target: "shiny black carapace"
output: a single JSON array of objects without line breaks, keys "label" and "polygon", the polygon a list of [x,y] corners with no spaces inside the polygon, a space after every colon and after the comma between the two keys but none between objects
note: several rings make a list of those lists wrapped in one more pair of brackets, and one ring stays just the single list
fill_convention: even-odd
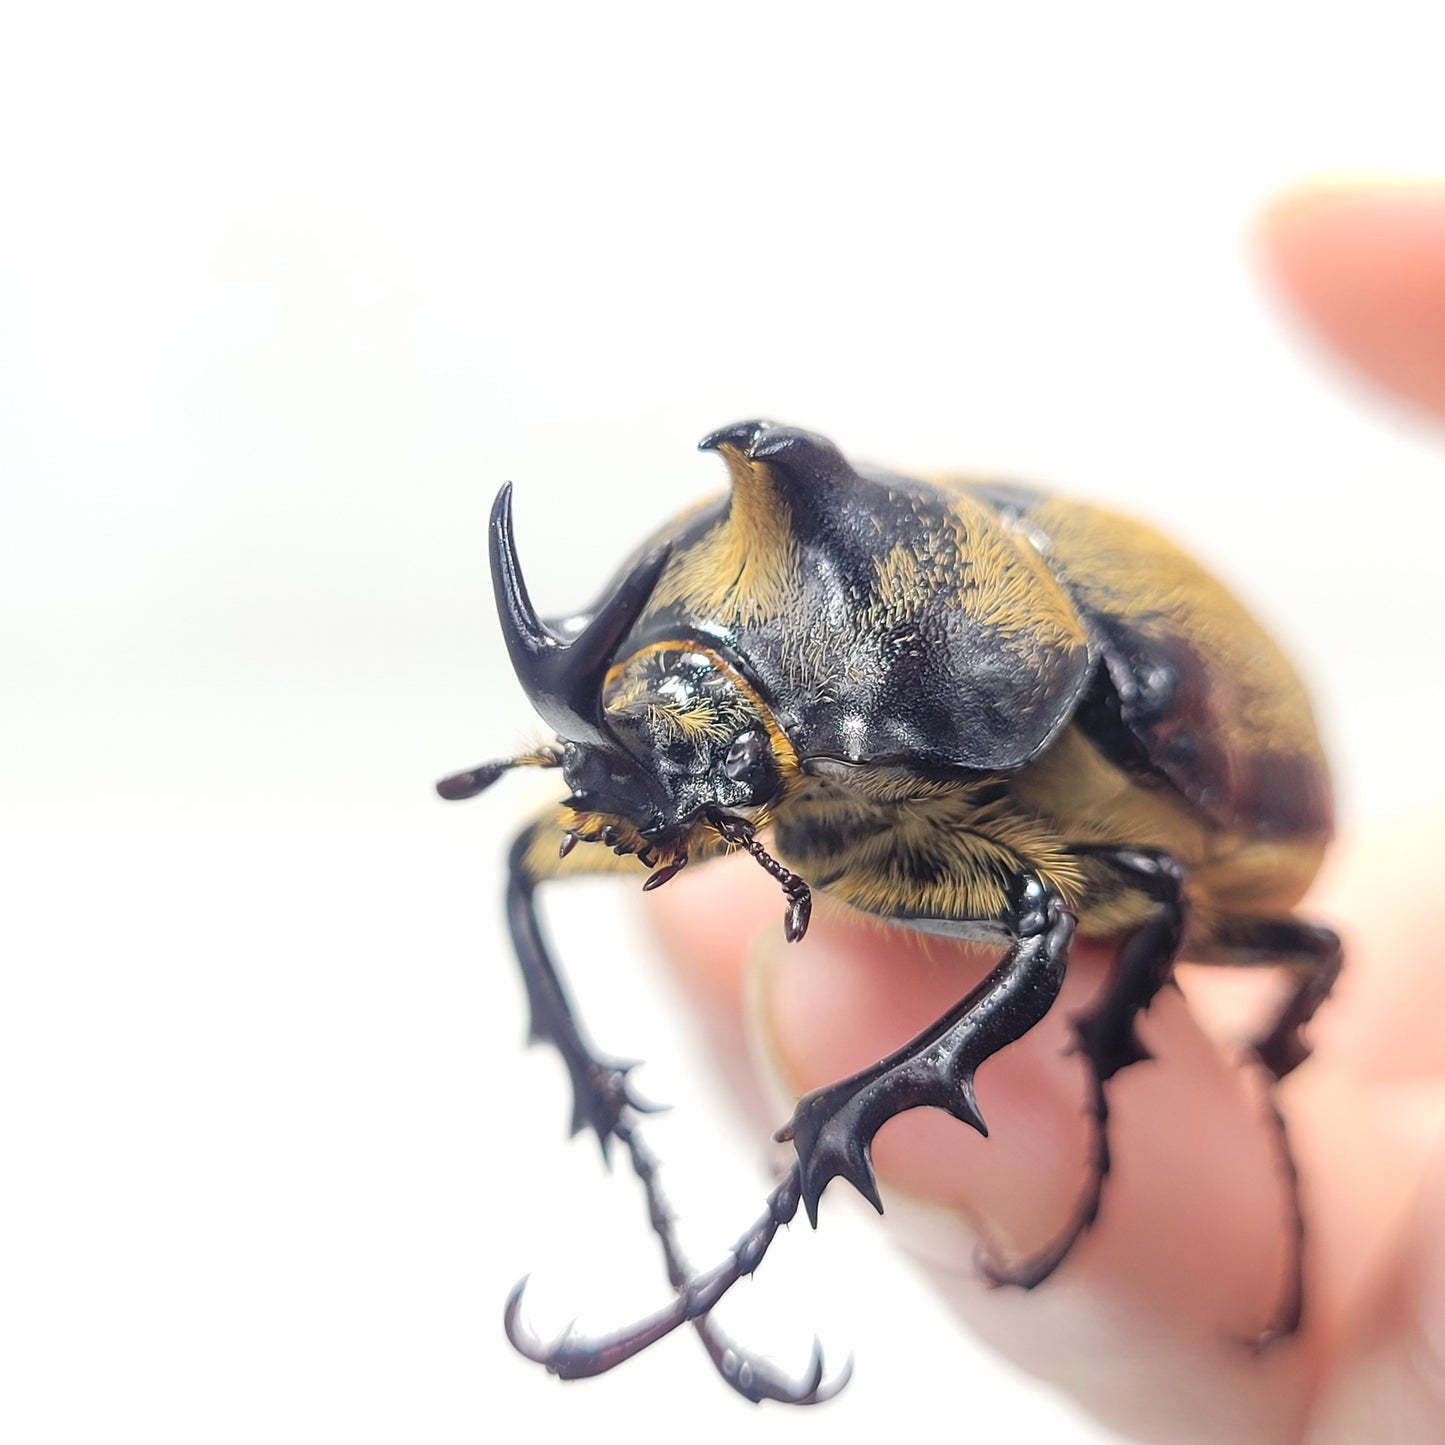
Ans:
[{"label": "shiny black carapace", "polygon": [[[471,798],[513,765],[560,768],[568,796],[522,830],[511,851],[506,907],[531,1006],[533,1035],[558,1047],[574,1084],[574,1124],[626,1148],[644,1184],[676,1297],[670,1306],[625,1332],[545,1346],[521,1330],[516,1291],[506,1312],[512,1342],[564,1378],[600,1373],[690,1321],[729,1383],[749,1398],[811,1403],[831,1394],[817,1350],[808,1377],[793,1382],[725,1340],[708,1316],[726,1290],[760,1263],[777,1230],[803,1204],[812,1222],[827,1182],[841,1175],[881,1210],[869,1149],[880,1125],[907,1108],[936,1107],[981,1130],[973,1083],[976,1068],[1039,1021],[1057,998],[1074,935],[1117,940],[1116,972],[1101,1002],[1074,1026],[1092,1081],[1096,1161],[1073,1216],[1038,1257],[986,1266],[994,1281],[1033,1288],[1062,1262],[1097,1215],[1107,1162],[1108,1081],[1146,1056],[1134,1026],[1181,956],[1206,963],[1287,965],[1295,984],[1254,1053],[1275,1080],[1305,1060],[1301,1031],[1329,992],[1341,965],[1338,937],[1291,914],[1316,871],[1332,828],[1329,779],[1305,691],[1282,653],[1227,589],[1147,526],[1096,507],[986,480],[918,480],[852,466],[828,440],[796,429],[749,421],[705,438],[730,469],[731,491],[661,529],[582,620],[552,625],[539,619],[520,576],[507,487],[492,510],[489,547],[498,608],[514,668],[556,743],[444,780],[443,798]],[[652,889],[683,866],[744,850],[781,884],[787,938],[804,937],[814,888],[882,920],[950,938],[998,941],[1004,956],[980,986],[920,1036],[864,1072],[802,1098],[778,1138],[793,1141],[797,1162],[720,1267],[694,1275],[683,1261],[642,1140],[625,1066],[597,1052],[582,1033],[539,929],[533,895],[540,881],[608,869],[644,872]],[[1298,1248],[1288,1286],[1262,1341],[1292,1333],[1301,1318]]]}]

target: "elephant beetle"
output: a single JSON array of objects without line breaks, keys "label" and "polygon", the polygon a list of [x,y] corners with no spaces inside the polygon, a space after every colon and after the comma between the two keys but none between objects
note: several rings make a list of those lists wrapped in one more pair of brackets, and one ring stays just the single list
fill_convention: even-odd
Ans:
[{"label": "elephant beetle", "polygon": [[[1117,962],[1101,1000],[1073,1025],[1089,1073],[1096,1144],[1091,1174],[1069,1222],[1038,1256],[986,1269],[995,1282],[1034,1288],[1057,1268],[1097,1215],[1105,1179],[1109,1081],[1146,1056],[1134,1026],[1182,955],[1202,963],[1287,966],[1293,987],[1253,1053],[1275,1081],[1306,1059],[1302,1031],[1334,984],[1342,958],[1337,935],[1292,914],[1318,868],[1333,825],[1328,773],[1305,691],[1282,652],[1221,583],[1153,529],[1095,506],[988,480],[920,480],[853,465],[825,438],[758,420],[723,428],[700,443],[728,465],[728,493],[666,525],[632,557],[592,611],[561,624],[541,621],[526,592],[514,544],[510,486],[499,493],[490,521],[490,562],[510,662],[556,743],[444,779],[437,789],[449,801],[475,796],[513,766],[560,769],[568,796],[522,829],[511,849],[505,906],[531,1009],[532,1035],[559,1050],[574,1088],[574,1126],[627,1149],[643,1183],[675,1295],[666,1309],[614,1335],[542,1345],[519,1325],[520,1285],[505,1311],[512,1343],[565,1378],[601,1373],[690,1322],[729,1384],[749,1398],[813,1403],[833,1392],[817,1351],[808,1377],[794,1381],[727,1341],[709,1315],[728,1287],[759,1266],[778,1228],[803,1206],[814,1226],[823,1188],[840,1176],[882,1210],[869,1150],[880,1125],[906,1109],[933,1106],[982,1131],[973,1085],[977,1067],[1037,1024],[1057,999],[1074,935],[1115,941]],[[916,1038],[866,1070],[803,1097],[777,1137],[794,1145],[793,1166],[721,1266],[693,1275],[683,1261],[623,1065],[594,1050],[577,1021],[540,929],[533,898],[539,884],[579,873],[634,871],[653,890],[686,865],[745,851],[780,884],[788,939],[805,936],[813,889],[892,924],[954,939],[996,942],[1003,957],[975,990]],[[1302,1314],[1298,1229],[1289,1280],[1266,1339],[1293,1333]]]}]

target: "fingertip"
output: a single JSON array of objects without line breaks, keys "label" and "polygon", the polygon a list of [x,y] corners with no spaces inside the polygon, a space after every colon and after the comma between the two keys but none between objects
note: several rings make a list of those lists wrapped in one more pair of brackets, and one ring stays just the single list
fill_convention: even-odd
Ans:
[{"label": "fingertip", "polygon": [[736,866],[747,859],[720,860],[703,868],[685,870],[647,898],[644,913],[671,966],[702,1009],[716,1017],[741,1018],[748,958],[760,933],[771,926],[782,932],[783,910],[777,886],[756,868]]},{"label": "fingertip", "polygon": [[1298,188],[1280,198],[1261,217],[1257,238],[1266,264],[1278,286],[1311,327],[1350,362],[1378,384],[1439,416],[1445,416],[1445,213],[1445,179],[1374,179],[1321,182]]}]

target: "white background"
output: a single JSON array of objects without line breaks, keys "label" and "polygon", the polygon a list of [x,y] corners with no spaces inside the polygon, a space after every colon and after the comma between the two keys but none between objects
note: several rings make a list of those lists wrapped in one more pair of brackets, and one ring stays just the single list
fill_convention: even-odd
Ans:
[{"label": "white background", "polygon": [[[1268,615],[1315,681],[1349,817],[1379,817],[1439,803],[1441,437],[1366,395],[1296,336],[1251,266],[1250,220],[1278,187],[1319,172],[1439,169],[1445,121],[1432,5],[514,5],[35,6],[0,27],[0,411],[4,939],[0,1070],[0,1433],[7,1441],[473,1441],[484,1438],[822,1438],[941,1422],[966,1438],[1105,1438],[963,1338],[834,1191],[818,1237],[794,1230],[734,1317],[801,1364],[812,1329],[860,1368],[842,1403],[805,1416],[735,1403],[684,1337],[604,1381],[564,1388],[510,1354],[498,1322],[506,1289],[534,1268],[538,1327],[611,1324],[664,1298],[629,1180],[602,1176],[590,1143],[563,1144],[565,1100],[554,1061],[521,1051],[524,1009],[498,921],[499,855],[526,788],[448,810],[429,794],[435,776],[511,749],[533,726],[503,660],[484,575],[484,515],[501,480],[516,480],[519,546],[546,611],[583,604],[636,539],[721,480],[717,463],[689,450],[706,430],[757,413],[805,425],[892,467],[986,467],[1124,503],[1185,536]],[[591,885],[555,909],[562,950],[604,1043],[652,1059],[645,1086],[680,1106],[656,1137],[704,1258],[750,1215],[767,1179],[757,1133],[727,1114],[646,948],[630,899]]]}]

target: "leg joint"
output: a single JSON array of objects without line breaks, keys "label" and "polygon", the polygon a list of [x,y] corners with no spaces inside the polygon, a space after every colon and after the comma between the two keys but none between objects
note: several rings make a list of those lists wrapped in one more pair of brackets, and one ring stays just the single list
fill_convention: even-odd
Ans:
[{"label": "leg joint", "polygon": [[1009,893],[1009,925],[1014,936],[1019,939],[1035,938],[1066,926],[1071,934],[1075,916],[1058,892],[1031,873],[1020,873],[1011,881]]},{"label": "leg joint", "polygon": [[1182,897],[1187,871],[1179,861],[1163,850],[1130,847],[1082,846],[1073,850],[1080,855],[1095,857],[1107,863],[1133,887],[1160,903],[1177,903]]}]

